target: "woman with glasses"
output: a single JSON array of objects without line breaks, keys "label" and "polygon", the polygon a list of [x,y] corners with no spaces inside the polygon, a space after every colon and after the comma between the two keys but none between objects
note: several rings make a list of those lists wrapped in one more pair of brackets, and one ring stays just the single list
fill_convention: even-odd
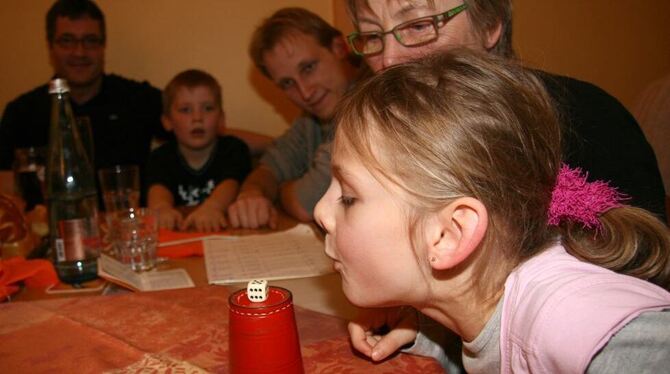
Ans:
[{"label": "woman with glasses", "polygon": [[[391,66],[418,59],[428,55],[447,51],[455,47],[466,47],[477,50],[484,50],[503,57],[514,58],[512,46],[512,0],[424,0],[412,1],[390,0],[348,0],[348,6],[356,31],[347,37],[354,52],[362,56],[374,72],[379,72]],[[646,209],[665,220],[665,193],[654,153],[632,115],[613,97],[594,85],[570,78],[537,71],[561,112],[564,128],[563,150],[565,163],[588,170],[591,180],[609,180],[630,197],[629,204]]]}]

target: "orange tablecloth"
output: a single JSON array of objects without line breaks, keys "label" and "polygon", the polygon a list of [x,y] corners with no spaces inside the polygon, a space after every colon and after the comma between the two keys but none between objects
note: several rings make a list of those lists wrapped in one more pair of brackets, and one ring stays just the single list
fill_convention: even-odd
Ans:
[{"label": "orange tablecloth", "polygon": [[[79,373],[111,371],[120,373],[141,372],[175,372],[180,373],[227,372],[228,352],[228,292],[224,287],[208,286],[192,289],[98,297],[74,298],[0,304],[0,373],[39,372]],[[296,307],[296,315],[306,373],[424,373],[441,372],[441,368],[434,360],[402,354],[380,364],[375,364],[354,354],[350,347],[344,321],[339,319]]]},{"label": "orange tablecloth", "polygon": [[[203,246],[201,241],[193,241],[195,242],[184,243],[182,244],[158,248],[157,255],[161,257],[176,258],[180,258],[192,256],[203,256]],[[193,232],[180,232],[164,229],[160,229],[158,239],[159,243],[163,243],[187,239],[194,239],[210,235],[212,234]]]}]

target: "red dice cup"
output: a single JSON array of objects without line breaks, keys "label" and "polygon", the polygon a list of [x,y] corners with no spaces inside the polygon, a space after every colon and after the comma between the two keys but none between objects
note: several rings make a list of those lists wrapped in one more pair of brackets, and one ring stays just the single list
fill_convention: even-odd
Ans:
[{"label": "red dice cup", "polygon": [[267,300],[263,302],[252,302],[247,298],[247,289],[242,289],[235,292],[229,297],[229,335],[230,369],[231,373],[304,373],[291,293],[286,289],[278,287],[269,287]]}]

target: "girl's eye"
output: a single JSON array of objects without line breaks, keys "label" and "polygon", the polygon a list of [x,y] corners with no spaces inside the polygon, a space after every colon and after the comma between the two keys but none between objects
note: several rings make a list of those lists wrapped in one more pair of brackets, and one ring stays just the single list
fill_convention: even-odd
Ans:
[{"label": "girl's eye", "polygon": [[345,207],[349,207],[353,205],[355,201],[355,198],[347,196],[342,196],[337,200]]},{"label": "girl's eye", "polygon": [[188,113],[190,112],[190,108],[188,107],[179,107],[177,110],[178,112],[183,113]]}]

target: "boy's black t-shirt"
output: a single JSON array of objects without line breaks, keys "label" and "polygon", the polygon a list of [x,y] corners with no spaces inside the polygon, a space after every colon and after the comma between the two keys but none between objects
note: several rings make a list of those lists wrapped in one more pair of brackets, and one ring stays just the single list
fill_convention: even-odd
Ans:
[{"label": "boy's black t-shirt", "polygon": [[195,170],[190,167],[179,151],[176,141],[172,140],[164,144],[152,152],[147,163],[147,187],[156,184],[160,184],[167,188],[173,195],[175,206],[193,206],[202,203],[211,193],[218,184],[227,179],[233,179],[241,183],[251,170],[251,160],[248,146],[238,138],[230,136],[219,137],[215,147],[209,159],[201,169]]}]

